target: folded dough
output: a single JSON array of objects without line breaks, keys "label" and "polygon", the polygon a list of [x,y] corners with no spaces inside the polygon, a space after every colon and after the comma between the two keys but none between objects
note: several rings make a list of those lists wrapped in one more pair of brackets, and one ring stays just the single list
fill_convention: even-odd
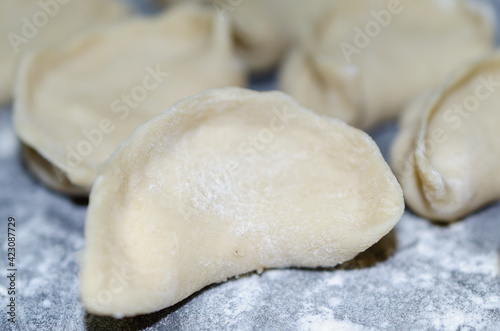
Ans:
[{"label": "folded dough", "polygon": [[275,67],[284,56],[289,46],[294,44],[306,28],[314,22],[321,13],[331,5],[331,0],[241,0],[240,4],[233,7],[227,7],[220,3],[216,6],[221,13],[225,13],[230,16],[233,22],[233,28],[236,39],[236,47],[252,71],[265,71]]},{"label": "folded dough", "polygon": [[0,51],[0,105],[7,103],[11,100],[14,81],[14,71],[18,57],[28,51],[58,43],[63,41],[87,28],[119,19],[129,15],[130,10],[122,1],[112,0],[59,1],[55,0],[38,1],[34,0],[0,0]]},{"label": "folded dough", "polygon": [[494,21],[486,10],[488,6],[464,0],[439,1],[433,0],[423,0],[408,2],[397,2],[390,0],[336,0],[324,16],[313,25],[298,47],[291,51],[280,75],[280,83],[282,90],[296,98],[300,103],[320,113],[337,117],[355,126],[367,129],[396,116],[416,94],[436,86],[459,65],[482,56],[492,49],[494,38]]},{"label": "folded dough", "polygon": [[[56,168],[51,169],[45,165],[36,165],[36,160],[28,161],[38,177],[52,188],[70,194],[88,194],[95,177],[98,165],[107,159],[112,152],[138,125],[166,109],[179,100],[212,87],[239,86],[245,84],[245,73],[232,49],[228,27],[224,21],[218,19],[212,9],[191,5],[180,5],[160,17],[136,19],[82,36],[59,48],[40,51],[29,56],[22,62],[16,89],[17,95],[14,112],[15,127],[22,141]],[[54,174],[62,171],[62,178],[57,178]],[[68,187],[66,178],[74,187]],[[45,176],[38,175],[45,170]]]},{"label": "folded dough", "polygon": [[453,221],[461,218],[490,202],[500,199],[500,143],[499,139],[500,121],[500,52],[457,73],[441,88],[420,98],[405,112],[400,124],[400,130],[392,148],[391,163],[403,188],[408,205],[417,213],[432,220],[445,221]]},{"label": "folded dough", "polygon": [[214,2],[219,15],[226,15],[231,21],[234,39],[238,52],[250,69],[255,72],[262,72],[272,69],[278,62],[281,58],[289,41],[286,31],[281,21],[276,19],[278,9],[276,6],[276,0],[242,0],[233,6],[227,6],[227,4]]},{"label": "folded dough", "polygon": [[[193,1],[204,2],[214,7],[221,18],[227,18],[231,23],[233,38],[237,51],[251,70],[255,72],[265,72],[275,67],[282,58],[288,46],[296,40],[301,30],[318,16],[326,6],[330,4],[330,0],[235,0],[190,0]],[[171,4],[187,0],[158,0],[159,4]]]},{"label": "folded dough", "polygon": [[81,299],[88,312],[104,315],[128,316],[152,312],[171,306],[209,284],[224,281],[230,277],[265,268],[332,266],[352,258],[375,243],[392,229],[403,213],[404,205],[401,189],[373,140],[368,135],[337,120],[322,117],[300,106],[291,98],[280,92],[260,93],[237,88],[227,88],[208,91],[177,103],[174,107],[142,125],[117,149],[103,167],[92,190],[85,228],[86,245],[83,255],[81,275]]}]

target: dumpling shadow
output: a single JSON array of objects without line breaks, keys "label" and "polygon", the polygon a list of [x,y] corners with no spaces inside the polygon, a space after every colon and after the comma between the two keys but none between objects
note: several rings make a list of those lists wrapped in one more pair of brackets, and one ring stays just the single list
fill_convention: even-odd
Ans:
[{"label": "dumpling shadow", "polygon": [[[49,192],[69,199],[77,205],[82,206],[88,205],[88,196],[84,194],[78,189],[73,187],[66,176],[57,168],[48,161],[32,148],[24,144],[21,144],[21,148],[18,152],[18,157],[24,171],[32,180],[34,185],[42,187]],[[54,188],[54,181],[58,182],[59,186],[67,192],[65,194]]]},{"label": "dumpling shadow", "polygon": [[391,231],[374,245],[365,251],[359,254],[353,259],[331,269],[339,269],[346,270],[361,269],[370,268],[389,259],[395,252],[397,248],[397,242],[395,230],[394,229]]},{"label": "dumpling shadow", "polygon": [[172,306],[153,313],[118,319],[112,317],[95,315],[87,312],[85,314],[85,329],[91,331],[105,330],[110,331],[139,331],[153,326],[182,307],[186,304],[200,295],[205,291],[220,284],[212,284],[195,293],[178,303]]},{"label": "dumpling shadow", "polygon": [[389,259],[394,254],[397,249],[396,229],[394,229],[372,246],[352,259],[336,266],[332,267],[306,268],[291,268],[294,269],[309,271],[323,271],[346,270],[363,269],[370,268]]},{"label": "dumpling shadow", "polygon": [[249,86],[253,89],[259,91],[265,91],[276,90],[276,80],[278,69],[276,68],[272,68],[268,70],[263,72],[252,73],[250,76]]},{"label": "dumpling shadow", "polygon": [[446,228],[453,225],[458,223],[465,222],[468,220],[478,217],[499,205],[499,201],[495,201],[487,204],[460,218],[458,218],[452,221],[440,221],[426,218],[423,216],[421,216],[410,208],[407,209],[410,213],[416,217],[420,217],[425,219],[429,221],[433,226],[440,228]]},{"label": "dumpling shadow", "polygon": [[87,196],[76,196],[74,197],[70,197],[71,201],[76,205],[81,206],[88,206],[89,202],[89,197]]}]

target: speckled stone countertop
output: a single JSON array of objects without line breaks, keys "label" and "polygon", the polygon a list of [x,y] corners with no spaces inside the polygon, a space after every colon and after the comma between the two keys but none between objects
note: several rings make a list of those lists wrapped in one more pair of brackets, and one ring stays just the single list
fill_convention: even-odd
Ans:
[{"label": "speckled stone countertop", "polygon": [[[447,226],[434,224],[407,211],[395,229],[376,245],[353,260],[333,269],[309,270],[300,269],[270,270],[260,275],[252,274],[220,284],[210,286],[172,307],[153,314],[119,320],[86,314],[79,301],[79,253],[84,247],[83,229],[87,201],[76,201],[48,190],[31,176],[21,161],[20,148],[11,124],[11,108],[0,109],[0,267],[3,276],[7,270],[6,235],[8,217],[15,217],[17,245],[17,323],[13,325],[7,321],[7,279],[4,275],[0,283],[0,330],[164,330],[169,329],[192,330],[236,329],[279,330],[311,329],[318,330],[500,330],[500,204],[491,205],[457,223]],[[396,131],[396,124],[390,123],[370,133],[386,156]],[[267,81],[257,81],[253,86],[258,89],[267,89],[273,85]]]}]

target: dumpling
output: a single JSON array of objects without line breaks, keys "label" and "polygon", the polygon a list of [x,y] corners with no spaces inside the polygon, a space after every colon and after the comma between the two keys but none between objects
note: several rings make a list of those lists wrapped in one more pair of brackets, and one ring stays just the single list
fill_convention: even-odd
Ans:
[{"label": "dumpling", "polygon": [[[277,0],[255,0],[233,1],[207,0],[190,0],[193,2],[200,2],[213,8],[220,19],[225,19],[230,22],[232,38],[235,47],[239,55],[251,71],[258,72],[264,72],[273,68],[281,57],[289,40],[281,20],[277,20],[277,15],[276,6]],[[180,3],[188,0],[159,0],[157,2],[163,5]]]},{"label": "dumpling", "polygon": [[[217,19],[213,9],[190,5],[180,5],[160,17],[136,19],[82,36],[59,48],[41,51],[30,55],[22,62],[17,83],[14,116],[15,128],[23,143],[41,156],[37,161],[26,155],[30,168],[37,169],[34,173],[50,187],[69,194],[88,194],[97,172],[97,168],[136,127],[181,99],[210,88],[245,85],[246,72],[232,49],[228,27],[225,21]],[[44,159],[54,168],[38,162]],[[73,187],[68,186],[67,180]]]},{"label": "dumpling", "polygon": [[17,59],[25,52],[61,42],[87,28],[96,26],[128,16],[130,11],[123,1],[113,0],[58,1],[54,0],[43,1],[29,0],[0,0],[0,51],[0,106],[10,101],[13,93],[14,75]]},{"label": "dumpling", "polygon": [[[329,4],[331,0],[243,0],[239,1],[225,0],[191,0],[205,3],[215,8],[220,18],[225,18],[230,20],[234,44],[237,50],[249,68],[254,72],[267,72],[276,66],[282,58],[287,49],[298,37],[300,31],[316,17]],[[163,0],[157,2],[164,4],[180,2],[185,0]]]},{"label": "dumpling", "polygon": [[494,20],[487,11],[488,6],[465,0],[453,0],[447,1],[425,0],[402,2],[387,0],[338,0],[311,28],[304,36],[301,43],[289,54],[280,76],[281,89],[295,98],[300,103],[319,113],[337,117],[355,126],[365,129],[371,128],[385,120],[395,117],[407,104],[414,97],[425,90],[436,86],[461,64],[481,57],[492,50],[494,42]]},{"label": "dumpling", "polygon": [[228,17],[231,21],[235,45],[240,55],[251,70],[255,72],[263,72],[269,70],[275,66],[281,58],[289,41],[286,31],[281,21],[277,20],[277,15],[276,0],[244,0],[232,7],[214,1],[214,5],[219,13],[219,14]]},{"label": "dumpling", "polygon": [[457,73],[440,88],[418,99],[405,113],[400,124],[400,130],[392,149],[391,164],[403,188],[407,204],[418,214],[434,220],[447,222],[457,220],[479,208],[500,198],[500,63],[500,52]]},{"label": "dumpling", "polygon": [[353,257],[378,241],[394,227],[403,213],[404,203],[401,189],[375,143],[368,135],[337,120],[319,116],[300,106],[291,98],[280,92],[257,92],[236,88],[211,90],[179,102],[170,109],[140,126],[113,154],[103,167],[92,190],[85,228],[86,245],[83,255],[81,275],[81,300],[90,313],[120,317],[153,312],[175,304],[209,284],[224,281],[230,277],[265,268],[334,266]]},{"label": "dumpling", "polygon": [[237,48],[246,62],[253,71],[265,71],[275,67],[284,56],[289,46],[294,44],[302,33],[322,12],[330,6],[332,0],[242,0],[239,5],[235,5],[234,8],[225,6],[215,1],[216,5],[221,13],[228,15],[232,19]]}]

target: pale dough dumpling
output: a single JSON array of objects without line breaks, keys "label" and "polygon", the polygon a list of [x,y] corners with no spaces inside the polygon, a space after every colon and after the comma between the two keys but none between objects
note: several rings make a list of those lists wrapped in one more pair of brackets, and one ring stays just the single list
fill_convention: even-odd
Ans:
[{"label": "pale dough dumpling", "polygon": [[0,106],[10,101],[13,93],[14,75],[17,59],[23,54],[28,51],[58,43],[69,38],[87,28],[92,28],[96,26],[128,16],[130,11],[123,1],[115,0],[85,0],[71,1],[49,0],[44,1],[32,0],[0,0],[0,52]]},{"label": "pale dough dumpling", "polygon": [[441,88],[420,98],[405,112],[400,124],[400,130],[392,149],[391,163],[404,190],[406,201],[413,211],[432,220],[447,221],[454,221],[493,201],[500,199],[500,53],[457,73]]},{"label": "pale dough dumpling", "polygon": [[[213,8],[216,12],[219,18],[226,20],[230,23],[233,42],[238,53],[242,58],[250,70],[257,72],[264,72],[276,65],[289,41],[282,22],[278,20],[276,8],[277,0],[190,0],[193,2],[200,2]],[[170,5],[188,0],[158,0],[159,4]]]},{"label": "pale dough dumpling", "polygon": [[385,0],[337,0],[325,15],[315,23],[299,45],[289,55],[280,76],[280,87],[302,104],[321,114],[337,117],[355,126],[366,129],[371,128],[383,121],[395,117],[414,96],[425,90],[436,86],[459,65],[483,56],[493,48],[494,38],[494,21],[487,5],[465,0],[438,1],[434,0],[402,1]]},{"label": "pale dough dumpling", "polygon": [[285,50],[289,40],[283,25],[277,18],[276,0],[241,0],[236,2],[234,6],[214,1],[214,5],[220,16],[225,17],[231,21],[233,36],[238,52],[252,71],[260,72],[268,70],[275,66]]},{"label": "pale dough dumpling", "polygon": [[[27,155],[27,162],[37,176],[52,188],[71,194],[88,194],[95,177],[98,165],[107,159],[112,152],[138,125],[166,109],[181,99],[213,87],[240,86],[245,84],[245,73],[231,46],[229,31],[226,22],[218,19],[212,9],[191,5],[180,5],[160,17],[135,19],[112,27],[87,34],[59,48],[41,51],[28,56],[22,63],[17,83],[14,116],[16,130],[22,141],[56,168],[51,169]],[[66,178],[74,187],[67,186]]]},{"label": "pale dough dumpling", "polygon": [[221,14],[231,18],[238,51],[252,70],[259,72],[274,68],[284,56],[289,46],[294,44],[308,27],[312,23],[331,5],[331,0],[240,0],[232,7],[220,2],[215,1],[216,7]]},{"label": "pale dough dumpling", "polygon": [[[203,2],[213,7],[220,18],[230,20],[233,38],[236,49],[247,65],[253,72],[265,72],[276,66],[282,58],[288,47],[296,41],[301,31],[311,22],[330,4],[331,0],[202,0],[190,0],[192,1]],[[160,4],[170,4],[187,0],[159,0]]]},{"label": "pale dough dumpling", "polygon": [[[102,315],[127,316],[153,312],[174,304],[209,284],[224,281],[230,277],[265,268],[334,266],[353,257],[375,243],[392,229],[403,213],[404,203],[401,189],[373,140],[368,135],[337,120],[319,116],[303,107],[281,92],[260,93],[237,88],[211,90],[178,103],[174,107],[142,125],[117,149],[103,167],[92,190],[85,228],[86,243],[81,274],[81,299],[88,312]],[[122,283],[117,284],[116,275],[125,275]]]}]

